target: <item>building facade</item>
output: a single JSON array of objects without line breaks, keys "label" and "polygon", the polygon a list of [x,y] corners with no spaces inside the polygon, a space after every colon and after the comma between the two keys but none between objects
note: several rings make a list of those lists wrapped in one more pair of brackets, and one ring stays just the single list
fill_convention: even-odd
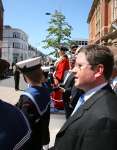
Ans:
[{"label": "building facade", "polygon": [[95,43],[108,45],[112,45],[117,46],[117,0],[94,0],[89,13],[87,21],[89,25],[89,44]]},{"label": "building facade", "polygon": [[3,38],[2,53],[2,58],[6,60],[10,63],[10,65],[13,63],[15,63],[19,61],[24,60],[28,58],[28,38],[27,34],[23,31],[19,29],[15,28],[13,28],[10,26],[4,26],[3,29]]},{"label": "building facade", "polygon": [[2,50],[2,46],[3,34],[3,16],[4,10],[2,2],[2,0],[0,0],[0,59],[1,57]]}]

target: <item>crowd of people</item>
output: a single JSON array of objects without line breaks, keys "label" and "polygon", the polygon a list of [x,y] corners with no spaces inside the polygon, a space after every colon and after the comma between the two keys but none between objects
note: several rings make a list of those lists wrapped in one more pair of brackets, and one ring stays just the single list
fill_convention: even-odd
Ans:
[{"label": "crowd of people", "polygon": [[[66,53],[69,50],[66,47],[62,46],[58,49],[59,59],[54,63],[55,70],[49,74],[43,71],[41,65],[39,57],[34,58],[22,61],[15,64],[18,71],[23,74],[24,80],[27,84],[27,88],[20,96],[18,103],[14,106],[6,103],[1,100],[0,103],[0,107],[2,122],[0,126],[0,148],[4,150],[63,150],[116,150],[117,148],[116,140],[117,136],[116,129],[117,131],[117,95],[116,97],[117,88],[116,84],[117,78],[117,56],[114,56],[112,52],[108,47],[94,44],[86,46],[80,48],[76,45],[71,45],[71,54],[70,59]],[[50,108],[51,98],[55,98],[59,95],[63,102],[65,111],[66,121],[58,133],[57,133],[54,146],[49,148],[50,136],[49,128],[50,116]],[[6,121],[5,117],[9,118]],[[16,91],[18,88],[16,86]]]}]

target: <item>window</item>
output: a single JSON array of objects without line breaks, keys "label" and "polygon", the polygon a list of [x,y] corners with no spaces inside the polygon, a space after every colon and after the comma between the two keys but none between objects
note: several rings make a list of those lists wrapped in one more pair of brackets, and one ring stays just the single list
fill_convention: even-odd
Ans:
[{"label": "window", "polygon": [[82,41],[82,45],[84,45],[84,41]]},{"label": "window", "polygon": [[20,33],[17,32],[13,32],[13,38],[19,38],[19,40],[21,36]]},{"label": "window", "polygon": [[13,61],[15,64],[18,60],[19,54],[13,53]]},{"label": "window", "polygon": [[89,42],[85,41],[85,45],[89,44],[87,43]]},{"label": "window", "polygon": [[113,0],[113,20],[117,19],[117,0]]},{"label": "window", "polygon": [[96,33],[100,32],[101,25],[100,27],[101,21],[100,22],[101,19],[100,14],[101,16],[100,11],[100,7],[99,3],[96,9]]},{"label": "window", "polygon": [[14,42],[13,43],[13,48],[17,48],[20,49],[20,43]]},{"label": "window", "polygon": [[79,45],[81,45],[81,43],[83,42],[79,41]]}]

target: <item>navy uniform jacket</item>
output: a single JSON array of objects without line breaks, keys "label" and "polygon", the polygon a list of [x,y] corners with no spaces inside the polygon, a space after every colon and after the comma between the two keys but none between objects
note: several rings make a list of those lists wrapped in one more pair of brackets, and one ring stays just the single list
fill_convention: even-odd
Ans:
[{"label": "navy uniform jacket", "polygon": [[32,138],[30,148],[29,150],[40,150],[42,147],[42,145],[46,145],[49,144],[50,139],[49,130],[50,112],[50,95],[47,89],[47,88],[40,86],[42,87],[36,86],[32,86],[28,88],[27,89],[20,97],[19,103],[16,105],[24,112],[28,119],[29,120],[32,131]]},{"label": "navy uniform jacket", "polygon": [[30,138],[31,131],[28,123],[26,119],[22,113],[15,107],[7,103],[0,100],[0,132],[0,150],[18,150],[22,149],[24,150],[28,150],[28,146],[27,146],[29,138]]},{"label": "navy uniform jacket", "polygon": [[107,85],[100,90],[91,97],[75,112],[73,116],[69,117],[69,118],[60,130],[56,136],[55,145],[54,149],[57,150],[117,150],[117,97],[109,85]]}]

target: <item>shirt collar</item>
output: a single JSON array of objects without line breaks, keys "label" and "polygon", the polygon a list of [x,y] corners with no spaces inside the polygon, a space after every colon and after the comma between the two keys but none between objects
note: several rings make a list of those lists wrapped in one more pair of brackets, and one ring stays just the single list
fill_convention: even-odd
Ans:
[{"label": "shirt collar", "polygon": [[95,87],[96,88],[91,89],[84,94],[84,101],[86,101],[93,95],[97,92],[102,88],[108,84],[107,82],[105,83],[104,83],[100,85]]},{"label": "shirt collar", "polygon": [[111,83],[114,87],[116,85],[117,81],[117,77],[116,77],[112,79]]}]

